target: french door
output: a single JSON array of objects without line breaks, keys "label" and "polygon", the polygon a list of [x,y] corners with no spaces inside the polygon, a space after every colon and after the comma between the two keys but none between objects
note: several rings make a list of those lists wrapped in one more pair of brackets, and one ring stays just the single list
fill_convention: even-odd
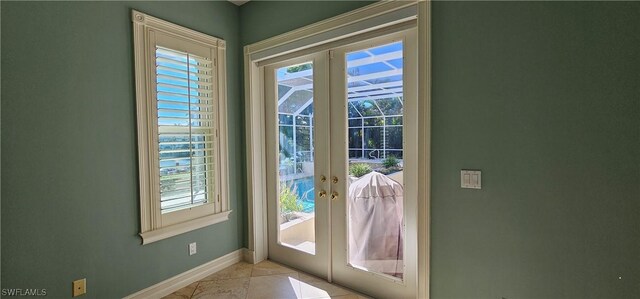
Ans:
[{"label": "french door", "polygon": [[328,279],[330,247],[329,230],[329,201],[325,200],[329,186],[327,179],[329,171],[329,146],[328,55],[322,52],[296,58],[265,67],[266,151],[267,156],[268,230],[269,258]]},{"label": "french door", "polygon": [[268,250],[270,259],[295,267],[377,298],[415,298],[417,289],[417,122],[417,54],[414,28],[302,56],[288,58],[265,67],[265,77],[267,168]]}]

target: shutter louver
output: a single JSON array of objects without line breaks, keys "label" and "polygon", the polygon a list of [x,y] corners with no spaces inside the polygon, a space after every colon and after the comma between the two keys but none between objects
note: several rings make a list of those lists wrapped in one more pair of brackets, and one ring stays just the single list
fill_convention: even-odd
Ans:
[{"label": "shutter louver", "polygon": [[165,213],[201,205],[213,201],[214,164],[216,155],[214,149],[216,137],[215,135],[213,86],[212,61],[206,58],[162,47],[156,45],[156,87],[160,190],[161,212]]}]

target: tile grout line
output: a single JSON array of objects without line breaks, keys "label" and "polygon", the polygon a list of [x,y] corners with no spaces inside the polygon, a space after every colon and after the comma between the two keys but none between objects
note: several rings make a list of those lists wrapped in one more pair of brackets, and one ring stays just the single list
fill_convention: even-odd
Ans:
[{"label": "tile grout line", "polygon": [[249,277],[249,284],[247,286],[245,294],[245,299],[248,299],[249,292],[251,284],[251,279],[253,276],[253,272],[255,264],[252,264],[251,267],[251,271]]},{"label": "tile grout line", "polygon": [[[294,272],[280,273],[270,273],[265,275],[257,276],[258,277],[268,277],[284,275],[288,276],[294,274],[298,277],[297,281],[299,281],[296,294],[298,299],[304,298],[307,299],[313,298],[316,299],[320,299],[325,297],[304,297],[302,293],[302,286],[303,282],[299,279],[301,275],[308,275],[314,278],[314,276],[303,271],[286,267],[277,263],[273,263],[279,266],[284,267]],[[201,280],[197,281],[194,289],[191,294],[188,298],[194,298],[195,293],[200,285],[204,282],[211,282],[231,280],[239,279],[243,279],[243,277],[226,277],[224,278],[218,278],[210,280]],[[249,293],[251,287],[254,269],[254,265],[252,263],[251,266],[250,273],[248,278],[249,280],[247,285],[244,289],[246,294],[244,299],[250,298]],[[338,295],[341,296],[349,295],[353,294],[358,292],[354,292],[347,288],[346,287],[347,294]],[[345,288],[342,286],[334,285],[338,287]],[[319,281],[323,281],[321,278]],[[332,285],[332,283],[328,283]]]},{"label": "tile grout line", "polygon": [[198,285],[199,287],[200,281],[198,281],[197,280],[196,285],[194,289],[189,297],[190,298],[192,298],[195,293],[195,290],[196,292]]}]

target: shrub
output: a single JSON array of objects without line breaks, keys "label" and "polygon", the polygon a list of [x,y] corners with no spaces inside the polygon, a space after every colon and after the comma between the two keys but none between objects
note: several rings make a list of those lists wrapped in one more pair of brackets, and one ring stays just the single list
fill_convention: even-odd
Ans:
[{"label": "shrub", "polygon": [[390,155],[382,161],[382,165],[386,168],[390,168],[398,166],[399,162],[397,158],[395,156],[391,155]]},{"label": "shrub", "polygon": [[287,72],[289,73],[293,73],[305,70],[312,69],[312,64],[310,63],[306,63],[308,64],[304,64],[290,67],[287,68]]},{"label": "shrub", "polygon": [[298,200],[297,193],[296,195],[295,189],[283,183],[280,187],[280,194],[279,198],[280,204],[280,208],[283,213],[299,212],[303,210],[303,206]]},{"label": "shrub", "polygon": [[349,166],[349,173],[354,176],[356,177],[360,177],[365,175],[371,172],[372,170],[370,166],[370,165],[363,163],[356,163]]}]

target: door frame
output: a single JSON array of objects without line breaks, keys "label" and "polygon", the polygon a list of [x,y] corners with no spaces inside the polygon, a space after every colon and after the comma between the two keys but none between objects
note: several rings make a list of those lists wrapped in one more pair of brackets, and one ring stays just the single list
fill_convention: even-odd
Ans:
[{"label": "door frame", "polygon": [[283,34],[244,47],[245,120],[246,127],[247,183],[248,249],[244,257],[247,262],[256,263],[266,259],[268,255],[267,212],[266,156],[264,146],[265,142],[264,67],[261,62],[274,57],[325,45],[357,35],[366,34],[411,20],[417,20],[418,68],[418,106],[419,112],[418,135],[418,177],[423,180],[418,189],[418,275],[417,290],[418,298],[429,298],[430,232],[430,177],[431,101],[430,94],[431,84],[430,39],[431,35],[430,26],[430,1],[407,2],[403,1],[383,1]]}]

